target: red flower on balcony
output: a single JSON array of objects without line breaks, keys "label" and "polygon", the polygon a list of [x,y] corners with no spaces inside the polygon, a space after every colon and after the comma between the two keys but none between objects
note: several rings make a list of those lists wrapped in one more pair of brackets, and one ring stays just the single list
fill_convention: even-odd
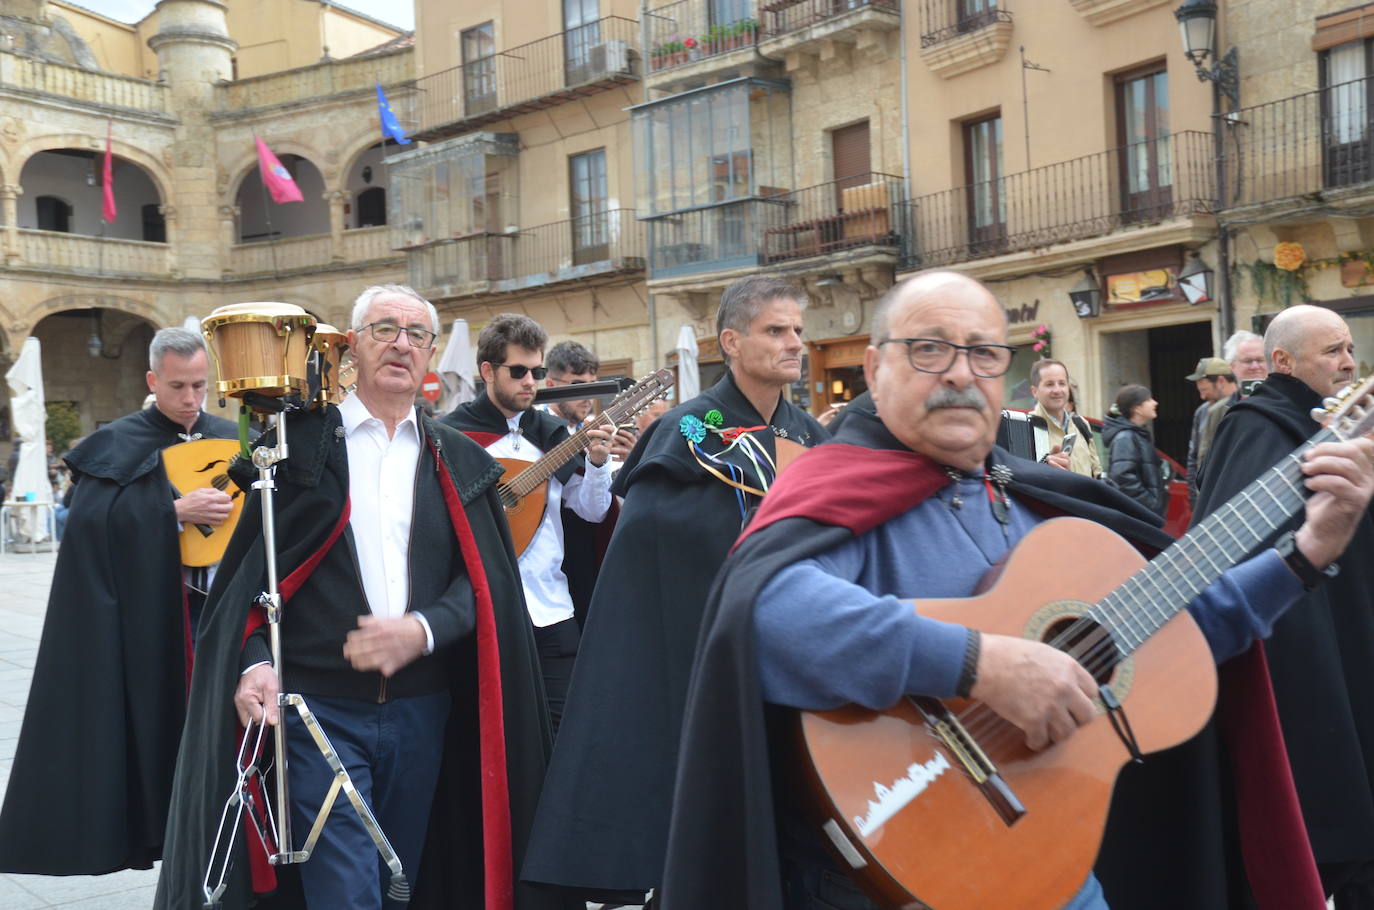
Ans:
[{"label": "red flower on balcony", "polygon": [[683,42],[684,46],[689,49],[694,49],[699,45],[696,39],[691,37],[687,37]]}]

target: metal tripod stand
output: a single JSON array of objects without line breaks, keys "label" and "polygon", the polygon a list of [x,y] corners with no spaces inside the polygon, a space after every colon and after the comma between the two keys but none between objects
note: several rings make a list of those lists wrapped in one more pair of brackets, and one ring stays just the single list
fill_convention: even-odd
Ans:
[{"label": "metal tripod stand", "polygon": [[[255,598],[255,606],[264,610],[268,627],[272,664],[278,679],[279,722],[273,730],[274,799],[267,800],[265,775],[259,764],[266,728],[265,705],[263,721],[248,721],[239,750],[235,788],[226,801],[202,886],[206,908],[217,908],[227,887],[237,833],[242,828],[245,812],[272,866],[307,862],[341,791],[346,796],[391,873],[386,897],[397,902],[409,902],[410,889],[400,860],[303,697],[286,691],[282,673],[281,627],[282,605],[278,576],[274,510],[275,473],[277,465],[288,458],[286,416],[293,406],[281,399],[249,394],[243,398],[254,409],[275,412],[276,446],[260,446],[253,451],[252,460],[259,474],[252,487],[260,492],[267,588]],[[290,707],[294,708],[334,777],[301,850],[292,850],[286,731]]]}]

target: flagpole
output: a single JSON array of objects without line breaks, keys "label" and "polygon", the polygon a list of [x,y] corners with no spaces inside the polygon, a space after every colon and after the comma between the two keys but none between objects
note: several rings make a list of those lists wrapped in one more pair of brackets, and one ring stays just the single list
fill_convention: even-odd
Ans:
[{"label": "flagpole", "polygon": [[271,207],[266,184],[261,166],[259,168],[260,187],[262,194],[266,224],[268,229],[269,247],[274,277],[280,277],[277,260],[276,249],[276,237],[273,229],[270,215]]}]

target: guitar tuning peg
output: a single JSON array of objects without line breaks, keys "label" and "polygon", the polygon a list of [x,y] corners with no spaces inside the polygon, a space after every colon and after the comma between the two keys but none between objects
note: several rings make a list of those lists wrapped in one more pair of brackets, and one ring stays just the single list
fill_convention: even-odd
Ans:
[{"label": "guitar tuning peg", "polygon": [[1309,415],[1315,422],[1322,422],[1328,415],[1328,409],[1324,407],[1315,407],[1310,410]]},{"label": "guitar tuning peg", "polygon": [[1339,407],[1341,403],[1341,398],[1337,397],[1325,397],[1322,402],[1322,408],[1327,411],[1332,411]]}]

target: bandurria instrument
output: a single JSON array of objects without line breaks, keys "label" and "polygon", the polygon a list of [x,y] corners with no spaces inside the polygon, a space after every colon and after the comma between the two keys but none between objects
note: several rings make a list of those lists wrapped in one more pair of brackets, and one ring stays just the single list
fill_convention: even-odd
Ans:
[{"label": "bandurria instrument", "polygon": [[[387,897],[395,902],[409,901],[410,891],[400,860],[303,697],[290,692],[282,675],[281,623],[283,603],[279,585],[274,511],[275,469],[288,458],[287,415],[326,402],[331,385],[311,399],[308,358],[323,354],[313,343],[317,322],[300,307],[282,303],[248,303],[222,307],[203,320],[202,327],[219,372],[218,392],[242,399],[243,407],[265,413],[276,432],[275,446],[258,445],[251,455],[259,476],[252,486],[261,496],[262,528],[266,568],[266,589],[255,598],[255,606],[263,610],[268,626],[272,664],[278,676],[280,721],[272,730],[272,799],[267,799],[268,777],[261,763],[267,726],[251,720],[244,730],[236,763],[236,782],[223,807],[202,886],[206,907],[217,907],[227,887],[239,832],[248,829],[273,866],[308,861],[335,803],[341,794],[349,801],[391,873]],[[287,759],[287,727],[290,709],[294,709],[335,777],[303,845],[293,850]]]},{"label": "bandurria instrument", "polygon": [[640,381],[620,395],[598,415],[590,418],[585,426],[534,462],[512,458],[496,458],[506,469],[506,478],[498,485],[498,492],[509,523],[517,556],[523,553],[535,535],[543,519],[546,503],[547,481],[553,474],[590,444],[587,430],[597,428],[611,428],[623,424],[655,400],[666,395],[674,385],[675,379],[672,370],[660,369]]},{"label": "bandurria instrument", "polygon": [[[1301,509],[1307,494],[1301,470],[1303,452],[1314,444],[1365,436],[1374,426],[1371,379],[1359,382],[1312,413],[1317,420],[1331,414],[1325,428],[1148,563],[1126,540],[1095,523],[1075,518],[1055,518],[1035,526],[969,599],[923,600],[914,604],[920,614],[990,632],[1041,640],[1074,656],[1099,682],[1098,716],[1065,740],[1037,753],[1027,749],[1021,732],[978,701],[907,696],[885,712],[850,706],[833,711],[798,712],[804,771],[823,815],[822,829],[858,880],[887,905],[955,910],[993,907],[1052,910],[1065,904],[1086,881],[1098,850],[1116,776],[1124,763],[1192,738],[1210,717],[1216,697],[1216,672],[1211,650],[1185,606]],[[1059,594],[1048,604],[1034,595],[1050,589]]]},{"label": "bandurria instrument", "polygon": [[230,460],[240,451],[238,440],[202,438],[171,446],[162,451],[164,469],[176,495],[181,496],[195,489],[210,487],[228,493],[232,499],[230,515],[218,526],[196,524],[185,526],[180,535],[181,561],[183,565],[195,567],[211,565],[221,560],[240,516],[244,500],[240,490],[232,485],[227,471]]}]

